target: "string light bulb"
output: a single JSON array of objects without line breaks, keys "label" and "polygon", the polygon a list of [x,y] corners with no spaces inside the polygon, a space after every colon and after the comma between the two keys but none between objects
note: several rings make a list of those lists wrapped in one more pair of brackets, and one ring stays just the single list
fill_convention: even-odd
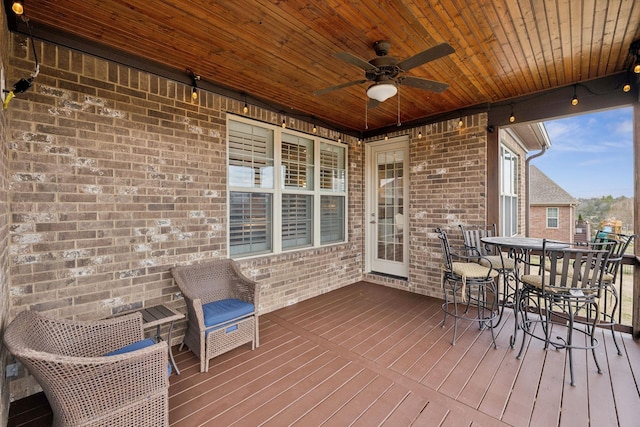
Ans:
[{"label": "string light bulb", "polygon": [[634,73],[639,74],[640,74],[640,63],[636,63],[636,64],[633,69]]},{"label": "string light bulb", "polygon": [[423,137],[422,132],[421,130],[420,130],[418,134],[418,139],[422,139],[422,135]]},{"label": "string light bulb", "polygon": [[249,109],[247,104],[245,100],[245,103],[243,109],[243,113],[246,114],[247,114]]},{"label": "string light bulb", "polygon": [[464,124],[464,123],[461,117],[460,116],[458,123],[459,128],[462,128]]},{"label": "string light bulb", "polygon": [[574,85],[574,92],[573,97],[571,100],[571,105],[574,106],[578,105],[579,101],[578,100],[576,90],[577,92],[577,85]]},{"label": "string light bulb", "polygon": [[516,119],[514,114],[513,111],[513,104],[511,104],[511,113],[509,118],[509,122],[512,123],[514,123]]},{"label": "string light bulb", "polygon": [[626,82],[623,86],[622,88],[623,92],[627,93],[628,92],[631,90],[631,84],[628,82]]},{"label": "string light bulb", "polygon": [[281,125],[283,129],[286,129],[287,125],[286,127],[286,121],[283,117],[282,123]]},{"label": "string light bulb", "polygon": [[200,80],[200,76],[195,74],[192,70],[188,69],[187,68],[187,72],[191,78],[192,82],[192,90],[191,97],[194,102],[198,99],[198,90],[197,81]]},{"label": "string light bulb", "polygon": [[317,129],[316,124],[314,124],[312,130],[312,131],[314,134],[317,133]]},{"label": "string light bulb", "polygon": [[12,6],[12,10],[15,14],[19,16],[23,14],[24,13],[23,2],[21,1],[15,0],[17,1],[13,1]]}]

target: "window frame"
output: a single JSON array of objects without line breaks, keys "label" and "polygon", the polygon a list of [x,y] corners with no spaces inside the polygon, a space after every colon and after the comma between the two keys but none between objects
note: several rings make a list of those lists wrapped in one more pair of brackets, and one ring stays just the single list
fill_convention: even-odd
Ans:
[{"label": "window frame", "polygon": [[[348,145],[313,135],[247,118],[228,114],[226,122],[227,128],[226,136],[227,218],[227,249],[230,258],[243,258],[292,252],[303,249],[325,247],[348,242]],[[273,133],[273,188],[232,186],[230,176],[230,137],[232,130],[232,122],[263,128]],[[231,225],[231,197],[237,193],[267,193],[271,195],[271,249],[259,252],[232,253]],[[285,134],[299,139],[310,140],[313,147],[312,163],[308,164],[312,173],[310,186],[296,188],[289,185],[285,186],[285,173],[284,166],[287,160],[283,160],[283,138]],[[292,197],[310,197],[311,221],[311,238],[309,244],[297,243],[288,247],[285,240],[283,245],[282,233],[283,227],[283,200]],[[341,213],[342,229],[330,226],[331,238],[328,242],[327,237],[322,235],[321,225],[325,225],[326,212],[321,211],[323,199],[327,196],[342,199]],[[340,181],[329,188],[323,188],[322,173],[327,171],[323,169],[321,150],[327,151],[326,145],[338,148],[338,157],[342,157],[341,167],[332,179]],[[329,218],[335,222],[336,215]]]},{"label": "window frame", "polygon": [[[517,235],[519,228],[519,216],[520,212],[519,205],[519,171],[520,157],[501,140],[499,152],[499,233],[501,236],[510,237]],[[505,180],[506,176],[505,165],[505,153],[510,155],[509,182],[508,189]],[[505,203],[508,198],[509,206]],[[510,225],[509,230],[507,230],[507,225]]]},{"label": "window frame", "polygon": [[[558,207],[547,207],[546,210],[546,228],[553,229],[557,229],[559,228],[560,216],[560,208]],[[552,219],[556,221],[556,225],[554,226],[550,226],[549,224],[549,220]],[[550,215],[550,210],[555,210],[556,214],[556,216],[554,217]]]}]

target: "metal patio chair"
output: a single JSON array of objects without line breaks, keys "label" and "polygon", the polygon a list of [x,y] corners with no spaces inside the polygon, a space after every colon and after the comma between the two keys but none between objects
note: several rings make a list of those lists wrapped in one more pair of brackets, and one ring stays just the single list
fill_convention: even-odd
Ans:
[{"label": "metal patio chair", "polygon": [[467,248],[464,255],[452,252],[448,237],[444,230],[438,227],[435,231],[440,240],[443,255],[442,276],[442,284],[445,301],[442,305],[444,316],[442,324],[444,328],[448,314],[454,318],[454,328],[452,345],[455,345],[457,333],[457,319],[463,319],[478,322],[480,329],[489,328],[491,332],[493,347],[497,348],[494,331],[494,323],[499,314],[496,301],[497,289],[495,279],[500,273],[491,267],[491,262],[485,258],[489,266],[485,266],[475,262],[479,258],[483,258],[481,254],[474,253],[470,256],[467,255]]},{"label": "metal patio chair", "polygon": [[[556,349],[566,349],[568,353],[571,385],[575,385],[573,363],[573,349],[591,350],[598,372],[602,373],[595,351],[599,344],[595,336],[595,331],[600,315],[600,299],[603,288],[603,278],[609,253],[609,244],[562,243],[544,239],[542,247],[542,252],[539,259],[539,268],[531,270],[529,274],[519,275],[520,288],[517,305],[521,313],[521,328],[524,332],[517,358],[522,357],[526,335],[545,341],[545,350],[551,346]],[[587,337],[586,341],[574,339],[574,333],[584,333]],[[565,327],[564,336],[554,333],[555,327]],[[537,333],[541,329],[542,335]]]}]

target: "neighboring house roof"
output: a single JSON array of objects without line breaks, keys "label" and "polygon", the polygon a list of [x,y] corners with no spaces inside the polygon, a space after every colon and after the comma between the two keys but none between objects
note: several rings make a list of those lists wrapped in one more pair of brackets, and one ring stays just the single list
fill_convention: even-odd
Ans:
[{"label": "neighboring house roof", "polygon": [[579,202],[561,187],[543,173],[535,166],[530,166],[529,183],[529,201],[530,205],[554,206],[573,205],[577,205]]}]

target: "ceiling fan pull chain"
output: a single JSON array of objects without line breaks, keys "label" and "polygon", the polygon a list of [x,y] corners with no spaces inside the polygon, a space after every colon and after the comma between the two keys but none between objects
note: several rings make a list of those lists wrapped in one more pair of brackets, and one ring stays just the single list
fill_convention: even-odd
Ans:
[{"label": "ceiling fan pull chain", "polygon": [[397,126],[401,126],[400,111],[400,91],[398,91],[397,96],[398,101],[397,114]]},{"label": "ceiling fan pull chain", "polygon": [[365,99],[365,129],[368,130],[368,103]]}]

